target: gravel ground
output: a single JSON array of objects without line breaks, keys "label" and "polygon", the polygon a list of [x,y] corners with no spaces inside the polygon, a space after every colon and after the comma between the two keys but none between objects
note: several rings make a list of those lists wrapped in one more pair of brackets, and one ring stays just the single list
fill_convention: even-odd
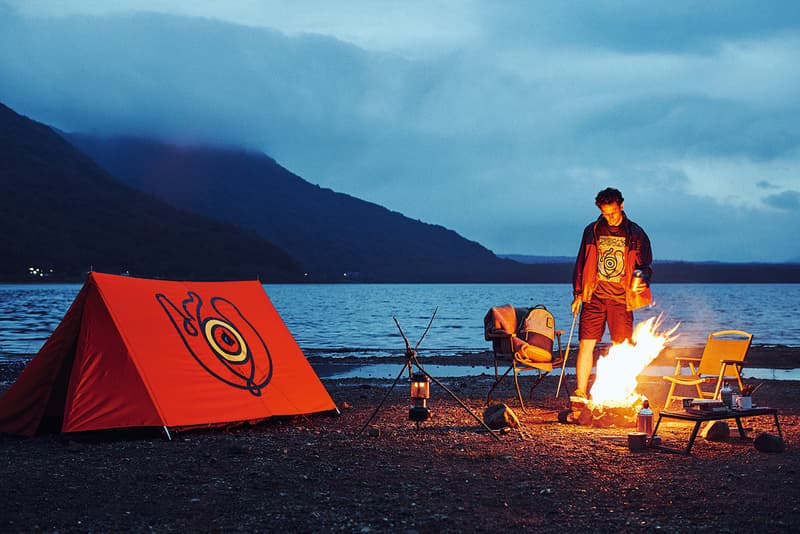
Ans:
[{"label": "gravel ground", "polygon": [[[786,445],[784,453],[762,453],[735,432],[726,441],[697,440],[690,457],[653,450],[630,452],[626,445],[627,425],[608,428],[559,424],[556,413],[568,405],[564,396],[554,399],[557,378],[548,378],[535,392],[527,412],[520,411],[510,383],[501,386],[496,396],[516,410],[523,426],[493,440],[469,413],[482,414],[492,377],[484,375],[441,380],[470,410],[464,408],[437,385],[432,386],[433,419],[417,427],[408,420],[408,383],[404,380],[390,392],[391,380],[323,380],[342,414],[273,419],[259,425],[174,433],[170,442],[156,432],[141,431],[67,436],[44,436],[28,439],[0,436],[0,532],[497,532],[506,530],[626,532],[630,531],[701,532],[795,532],[800,524],[800,476],[798,382],[764,381],[755,402],[778,408]],[[662,424],[659,433],[666,445],[684,446],[692,427],[677,422]],[[666,388],[655,378],[639,384],[658,410]],[[746,419],[749,436],[776,432],[770,417]],[[787,350],[783,356],[797,359],[797,351]]]}]

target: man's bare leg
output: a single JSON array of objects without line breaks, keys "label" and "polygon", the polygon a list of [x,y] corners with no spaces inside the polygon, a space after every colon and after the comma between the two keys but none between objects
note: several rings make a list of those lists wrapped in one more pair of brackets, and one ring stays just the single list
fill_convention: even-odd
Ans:
[{"label": "man's bare leg", "polygon": [[581,391],[588,397],[588,383],[594,361],[594,350],[597,340],[593,339],[585,339],[579,341],[579,348],[576,363],[576,375],[577,389]]},{"label": "man's bare leg", "polygon": [[564,413],[564,418],[562,422],[584,425],[590,424],[592,420],[592,413],[589,407],[588,395],[587,391],[589,379],[593,365],[593,354],[596,340],[580,340],[576,365],[577,388],[570,397],[570,409]]}]

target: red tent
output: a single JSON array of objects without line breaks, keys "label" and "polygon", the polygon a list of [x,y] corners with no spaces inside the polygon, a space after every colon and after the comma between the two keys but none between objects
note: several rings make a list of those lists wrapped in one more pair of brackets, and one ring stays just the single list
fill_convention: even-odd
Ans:
[{"label": "red tent", "polygon": [[336,410],[336,406],[258,282],[191,282],[161,281],[92,273],[55,331],[0,400],[0,432],[30,436],[52,425],[63,433],[127,427],[193,427],[263,419],[268,417]]}]

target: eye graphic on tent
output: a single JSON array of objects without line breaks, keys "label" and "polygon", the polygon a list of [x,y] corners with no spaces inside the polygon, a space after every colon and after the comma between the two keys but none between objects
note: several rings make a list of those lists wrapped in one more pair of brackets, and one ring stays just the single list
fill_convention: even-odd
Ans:
[{"label": "eye graphic on tent", "polygon": [[196,292],[188,291],[188,296],[178,306],[165,295],[160,293],[155,295],[189,352],[204,369],[217,379],[234,387],[245,389],[255,396],[261,395],[261,389],[268,384],[272,376],[272,360],[268,347],[259,333],[232,302],[222,297],[212,297],[207,306]]}]

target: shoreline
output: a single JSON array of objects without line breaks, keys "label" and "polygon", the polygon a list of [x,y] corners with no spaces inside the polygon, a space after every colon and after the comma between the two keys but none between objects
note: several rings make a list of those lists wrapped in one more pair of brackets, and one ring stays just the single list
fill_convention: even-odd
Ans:
[{"label": "shoreline", "polygon": [[[379,365],[397,366],[398,371],[406,361],[405,356],[396,355],[378,356],[327,356],[311,355],[306,358],[321,377],[357,368]],[[746,359],[745,368],[754,368],[784,370],[800,369],[800,347],[795,347],[780,345],[752,345]],[[426,356],[424,350],[419,350],[419,358],[423,365],[442,366],[453,368],[485,368],[494,366],[491,351],[462,354]],[[0,359],[0,395],[13,382],[33,355]],[[675,357],[700,357],[703,347],[666,347],[647,367],[675,366]],[[576,351],[571,349],[566,367],[574,370]],[[600,347],[599,352],[603,352],[605,347]],[[369,375],[362,379],[373,379]]]},{"label": "shoreline", "polygon": [[[745,367],[753,367],[777,369],[791,369],[800,368],[800,347],[796,347],[781,345],[753,345],[747,355]],[[424,350],[419,350],[419,358],[424,363],[438,365],[479,366],[493,366],[492,352],[488,350],[483,352],[462,354],[426,356]],[[396,364],[401,365],[406,361],[406,357],[401,355],[381,356],[346,356],[334,357],[311,355],[306,358],[312,364],[342,364],[359,365],[382,364]],[[667,347],[647,366],[666,366],[675,365],[675,357],[701,357],[703,346],[693,346],[689,347]],[[571,349],[568,356],[567,367],[574,368],[576,349]],[[607,347],[600,347],[596,354],[603,354]]]}]

